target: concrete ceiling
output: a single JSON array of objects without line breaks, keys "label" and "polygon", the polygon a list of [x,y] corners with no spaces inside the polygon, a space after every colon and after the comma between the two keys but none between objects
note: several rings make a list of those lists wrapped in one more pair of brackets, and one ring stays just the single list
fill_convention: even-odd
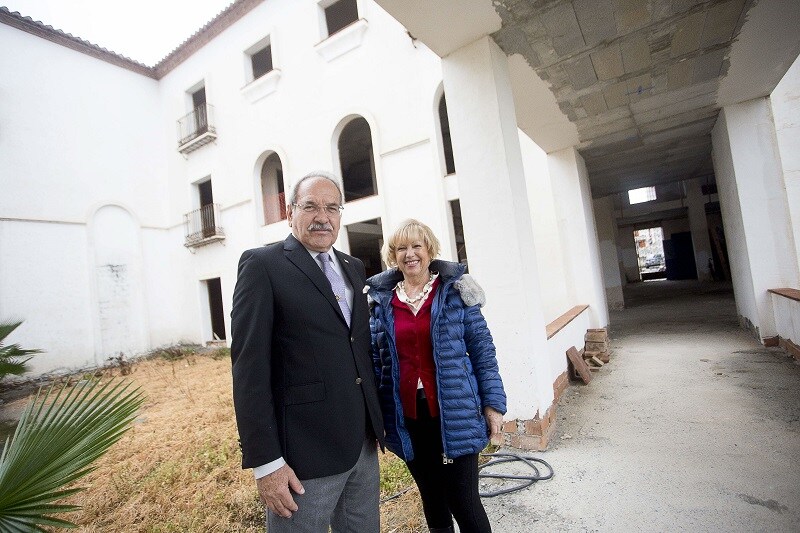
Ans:
[{"label": "concrete ceiling", "polygon": [[485,35],[490,35],[507,55],[519,127],[548,153],[575,145],[586,161],[595,198],[635,188],[712,174],[710,134],[721,106],[768,95],[800,52],[800,0],[480,0],[431,2],[427,0],[377,0],[379,4],[407,27],[411,33],[442,57]]}]

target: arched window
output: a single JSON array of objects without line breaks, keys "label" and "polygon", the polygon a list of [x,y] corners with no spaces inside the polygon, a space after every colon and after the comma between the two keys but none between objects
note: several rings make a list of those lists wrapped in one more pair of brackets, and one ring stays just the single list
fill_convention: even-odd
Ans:
[{"label": "arched window", "polygon": [[356,117],[346,125],[339,136],[338,145],[339,158],[346,202],[355,200],[377,194],[377,185],[373,152],[371,132],[368,122],[362,117]]},{"label": "arched window", "polygon": [[264,224],[270,224],[278,222],[287,218],[282,165],[280,158],[276,153],[272,153],[263,164],[261,172],[261,187],[263,203]]},{"label": "arched window", "polygon": [[445,159],[446,175],[455,174],[455,166],[452,147],[446,101],[444,93],[442,94],[438,107],[442,138],[442,145]]}]

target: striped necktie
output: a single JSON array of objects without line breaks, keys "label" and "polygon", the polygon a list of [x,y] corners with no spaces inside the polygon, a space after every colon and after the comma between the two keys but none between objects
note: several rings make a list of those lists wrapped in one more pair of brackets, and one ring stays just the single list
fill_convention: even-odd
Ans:
[{"label": "striped necktie", "polygon": [[349,328],[351,317],[351,311],[347,301],[346,294],[345,284],[343,279],[334,269],[331,263],[331,258],[328,253],[320,253],[317,257],[321,260],[323,271],[331,285],[332,290],[346,321]]}]

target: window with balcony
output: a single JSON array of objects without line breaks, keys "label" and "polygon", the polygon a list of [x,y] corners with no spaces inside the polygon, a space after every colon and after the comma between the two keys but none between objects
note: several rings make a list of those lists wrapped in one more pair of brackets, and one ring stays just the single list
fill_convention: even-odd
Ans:
[{"label": "window with balcony", "polygon": [[221,225],[221,213],[219,204],[214,203],[211,179],[196,184],[196,192],[198,196],[200,207],[184,215],[185,233],[185,247],[198,247],[225,239],[224,231]]},{"label": "window with balcony", "polygon": [[216,134],[213,117],[213,107],[207,104],[205,86],[202,85],[188,92],[192,109],[189,113],[178,120],[178,150],[185,155],[216,139]]}]

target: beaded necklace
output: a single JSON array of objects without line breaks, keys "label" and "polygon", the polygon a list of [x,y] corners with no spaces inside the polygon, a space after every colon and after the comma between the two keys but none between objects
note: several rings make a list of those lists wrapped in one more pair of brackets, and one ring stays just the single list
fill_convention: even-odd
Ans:
[{"label": "beaded necklace", "polygon": [[424,300],[430,292],[434,281],[439,274],[431,272],[428,281],[424,286],[421,292],[413,298],[408,296],[405,290],[405,280],[400,281],[397,286],[399,290],[398,293],[398,297],[404,302],[416,307],[416,303]]}]

